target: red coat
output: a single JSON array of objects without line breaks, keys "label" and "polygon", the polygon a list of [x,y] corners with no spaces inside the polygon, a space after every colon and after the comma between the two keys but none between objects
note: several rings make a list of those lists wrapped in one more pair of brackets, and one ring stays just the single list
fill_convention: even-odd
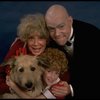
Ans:
[{"label": "red coat", "polygon": [[[17,38],[13,43],[10,48],[5,58],[4,57],[4,61],[8,60],[10,57],[11,59],[11,57],[16,55],[16,52],[18,49],[23,47],[24,43],[22,42]],[[6,92],[9,92],[9,88],[6,84],[5,79],[7,78],[5,78],[7,73],[6,72],[6,67],[1,67],[0,65],[0,94],[2,94]]]},{"label": "red coat", "polygon": [[[15,41],[12,44],[4,60],[7,60],[12,57],[15,56],[17,54],[18,55],[18,53],[21,50],[22,53],[22,50],[21,49],[23,48],[24,44],[20,39],[16,38]],[[5,81],[6,78],[5,79],[6,75],[7,74],[6,71],[7,71],[7,67],[0,67],[0,94],[6,93],[5,92],[11,92],[9,91],[9,87],[7,86]],[[64,81],[69,81],[69,73],[64,73],[64,75],[61,75],[60,79],[61,78],[61,80],[64,80]],[[30,52],[25,48],[25,50],[27,51],[27,54],[30,54]],[[18,51],[18,52],[17,51]]]}]

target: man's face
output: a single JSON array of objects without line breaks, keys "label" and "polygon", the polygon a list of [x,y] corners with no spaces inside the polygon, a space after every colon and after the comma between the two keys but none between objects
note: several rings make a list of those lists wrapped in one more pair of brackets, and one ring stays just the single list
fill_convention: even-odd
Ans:
[{"label": "man's face", "polygon": [[68,41],[71,31],[72,23],[72,19],[69,15],[69,17],[62,17],[58,16],[55,18],[50,19],[52,18],[50,18],[46,19],[47,26],[50,33],[51,38],[55,41],[56,41],[57,44],[62,46]]}]

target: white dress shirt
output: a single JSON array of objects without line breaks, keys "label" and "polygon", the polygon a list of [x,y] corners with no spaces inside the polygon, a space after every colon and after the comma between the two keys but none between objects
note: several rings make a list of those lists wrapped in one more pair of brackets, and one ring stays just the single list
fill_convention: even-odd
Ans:
[{"label": "white dress shirt", "polygon": [[71,55],[73,55],[74,46],[73,48],[74,41],[74,37],[72,37],[73,35],[73,28],[71,28],[71,33],[69,38],[68,41],[69,42],[72,44],[70,45],[65,44],[64,48],[66,51],[67,52]]}]

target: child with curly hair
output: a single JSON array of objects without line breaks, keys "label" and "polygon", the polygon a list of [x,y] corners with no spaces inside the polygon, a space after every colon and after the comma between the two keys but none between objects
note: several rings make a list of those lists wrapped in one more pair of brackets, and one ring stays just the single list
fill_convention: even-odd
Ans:
[{"label": "child with curly hair", "polygon": [[42,93],[43,93],[43,95],[47,98],[52,99],[50,98],[56,99],[56,98],[60,99],[61,98],[63,99],[64,97],[59,95],[59,97],[54,96],[51,91],[51,87],[54,85],[61,86],[63,86],[63,84],[59,84],[60,81],[61,83],[60,76],[59,78],[60,74],[62,74],[66,71],[68,71],[68,59],[67,59],[65,54],[61,51],[55,48],[47,48],[44,53],[43,53],[39,56],[43,58],[43,59],[47,59],[49,63],[47,64],[49,64],[49,68],[46,68],[43,75],[43,79],[45,84],[44,83],[45,88]]}]

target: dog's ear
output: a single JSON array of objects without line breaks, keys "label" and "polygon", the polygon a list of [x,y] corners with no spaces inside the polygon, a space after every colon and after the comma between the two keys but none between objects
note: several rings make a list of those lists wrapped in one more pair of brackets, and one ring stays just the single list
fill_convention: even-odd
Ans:
[{"label": "dog's ear", "polygon": [[14,63],[15,65],[16,57],[13,57],[8,60],[3,62],[3,64],[2,62],[0,66],[5,67],[3,66],[10,65],[10,67],[13,67]]},{"label": "dog's ear", "polygon": [[38,59],[38,65],[43,67],[44,68],[49,68],[50,67],[50,63],[48,58],[46,57],[40,57],[36,58]]}]

